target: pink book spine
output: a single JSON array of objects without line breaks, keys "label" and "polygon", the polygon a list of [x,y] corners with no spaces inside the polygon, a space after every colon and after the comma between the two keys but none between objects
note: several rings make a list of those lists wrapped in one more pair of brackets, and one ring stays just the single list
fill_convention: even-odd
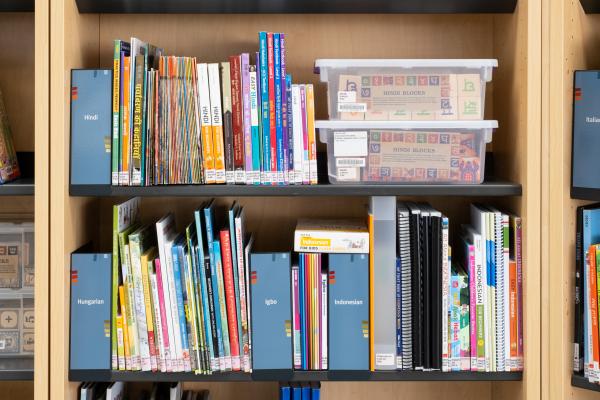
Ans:
[{"label": "pink book spine", "polygon": [[477,344],[476,309],[476,304],[475,299],[476,299],[475,266],[475,249],[474,245],[468,245],[469,279],[469,298],[471,299],[469,303],[470,331],[470,354],[471,358],[470,367],[471,371],[477,371]]},{"label": "pink book spine", "polygon": [[317,310],[318,314],[316,319],[318,324],[318,357],[317,364],[319,370],[323,369],[322,359],[322,326],[323,322],[322,317],[322,298],[321,263],[321,255],[316,253],[315,258],[316,267],[315,280],[317,296]]},{"label": "pink book spine", "polygon": [[160,259],[156,258],[155,263],[156,272],[157,280],[157,285],[159,300],[159,305],[161,317],[161,327],[163,338],[163,342],[165,353],[165,360],[167,372],[173,372],[173,366],[171,361],[170,348],[169,337],[167,327],[167,321],[166,310],[164,300],[164,293],[161,270],[161,266]]},{"label": "pink book spine", "polygon": [[300,323],[299,300],[299,271],[297,268],[292,270],[293,280],[293,300],[292,304],[293,312],[293,336],[294,358],[294,369],[301,369],[301,346],[299,341],[300,339]]},{"label": "pink book spine", "polygon": [[309,163],[309,156],[308,133],[307,123],[306,108],[306,94],[304,85],[300,85],[301,114],[302,118],[303,145],[303,151],[302,178],[303,184],[310,184]]},{"label": "pink book spine", "polygon": [[251,173],[253,169],[252,159],[253,155],[253,151],[259,151],[252,148],[250,101],[250,84],[249,61],[249,53],[242,53],[241,58],[242,93],[243,119],[244,143],[244,152],[245,160],[244,164],[246,173],[246,183],[252,184]]}]

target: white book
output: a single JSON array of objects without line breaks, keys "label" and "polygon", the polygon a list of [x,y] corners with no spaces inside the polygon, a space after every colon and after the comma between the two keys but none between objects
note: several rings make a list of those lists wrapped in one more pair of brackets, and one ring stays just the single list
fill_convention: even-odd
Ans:
[{"label": "white book", "polygon": [[181,381],[176,383],[172,383],[169,392],[169,400],[182,400],[183,390]]},{"label": "white book", "polygon": [[226,178],[224,156],[224,149],[223,126],[222,115],[221,94],[219,63],[210,63],[208,66],[208,75],[210,98],[210,111],[213,134],[213,152],[215,159],[215,179],[216,183],[226,183]]},{"label": "white book", "polygon": [[239,334],[239,340],[241,349],[240,356],[242,363],[242,368],[244,372],[250,372],[249,342],[248,318],[247,311],[249,299],[246,296],[246,287],[249,283],[245,279],[245,259],[243,242],[244,238],[244,221],[245,217],[244,210],[241,206],[234,220],[235,230],[235,242],[236,250],[239,287],[239,296],[240,308],[241,326],[242,330]]},{"label": "white book", "polygon": [[204,178],[206,184],[215,183],[216,179],[214,159],[214,152],[212,138],[212,129],[211,106],[209,90],[208,67],[206,63],[199,63],[197,66],[197,73],[198,77],[197,86],[201,128],[201,140],[203,149],[202,154],[204,173]]},{"label": "white book", "polygon": [[322,294],[321,303],[321,323],[320,325],[322,334],[321,335],[321,351],[322,355],[321,360],[321,369],[326,370],[328,369],[328,306],[327,308],[328,300],[328,286],[327,281],[328,273],[321,273],[321,296]]},{"label": "white book", "polygon": [[300,89],[300,93],[301,115],[302,121],[300,126],[302,127],[303,158],[302,167],[302,178],[303,184],[310,184],[310,162],[308,138],[309,138],[308,125],[308,120],[306,111],[307,109],[307,104],[306,85],[299,85]]},{"label": "white book", "polygon": [[495,329],[496,335],[495,342],[495,361],[496,371],[506,371],[505,349],[504,347],[505,341],[506,326],[504,319],[505,315],[505,311],[504,307],[505,303],[504,258],[504,250],[502,226],[502,214],[496,209],[489,207],[493,231],[494,245],[495,281],[496,281],[495,296]]},{"label": "white book", "polygon": [[[252,331],[252,325],[250,293],[250,283],[246,287],[247,309],[247,313],[248,329],[249,333],[248,338],[249,350],[248,350],[250,359],[249,361],[250,371],[248,372],[252,372]],[[244,254],[245,278],[246,282],[250,282],[250,253],[253,247],[254,241],[254,236],[251,235],[248,240],[248,241],[244,243]]]},{"label": "white book", "polygon": [[123,400],[125,395],[125,383],[123,382],[112,382],[106,390],[106,400]]},{"label": "white book", "polygon": [[449,354],[449,341],[448,316],[450,301],[450,297],[449,293],[450,289],[450,283],[451,269],[449,263],[449,250],[448,239],[449,235],[448,218],[443,216],[442,223],[442,322],[441,326],[442,334],[442,371],[446,372],[450,371]]},{"label": "white book", "polygon": [[[129,241],[129,246],[131,262],[131,268],[133,280],[134,298],[134,303],[137,325],[140,354],[141,368],[142,371],[152,371],[149,345],[148,330],[142,280],[141,251],[139,242],[135,241]],[[132,234],[138,233],[146,227],[142,227]]]},{"label": "white book", "polygon": [[174,362],[173,368],[174,372],[184,372],[184,351],[182,342],[181,329],[179,321],[179,315],[178,306],[173,263],[172,247],[177,235],[172,234],[164,241],[164,248],[166,259],[167,285],[169,289],[170,312],[168,311],[173,321],[172,321],[174,340],[174,350],[172,353],[172,358]]},{"label": "white book", "polygon": [[292,128],[293,140],[293,171],[292,178],[295,184],[302,184],[303,178],[303,166],[304,150],[302,122],[302,117],[300,93],[300,87],[295,84],[292,87],[292,110],[293,124]]},{"label": "white book", "polygon": [[155,336],[157,345],[158,355],[157,353],[158,369],[162,372],[166,372],[165,353],[162,324],[163,324],[162,317],[160,311],[160,305],[159,300],[157,278],[155,273],[151,273],[149,277],[150,281],[152,300],[153,311],[153,315],[155,323]]},{"label": "white book", "polygon": [[[250,116],[251,134],[253,138],[258,135],[260,144],[260,137],[261,133],[259,129],[259,111],[258,102],[257,81],[257,72],[252,65],[249,73],[250,81],[249,85],[250,105]],[[260,162],[258,171],[253,167],[250,174],[247,175],[247,184],[260,184]],[[253,152],[258,152],[260,159],[260,146],[257,148],[252,147],[253,157],[257,154]],[[255,143],[253,140],[253,146]]]},{"label": "white book", "polygon": [[[486,328],[485,319],[487,318],[485,306],[487,298],[485,289],[487,277],[486,267],[482,257],[483,249],[485,246],[482,235],[471,226],[466,226],[465,229],[467,235],[472,242],[475,250],[475,268],[476,308],[477,312],[481,308],[483,308],[483,313],[484,323],[482,328],[484,338],[486,338]],[[482,357],[478,353],[476,366],[476,370],[480,372],[485,372],[486,368],[485,357],[485,344],[484,347],[484,356]],[[480,329],[479,324],[476,330]]]},{"label": "white book", "polygon": [[126,282],[126,289],[128,293],[129,303],[128,305],[131,310],[132,316],[132,322],[135,326],[129,327],[128,332],[131,354],[131,370],[141,370],[141,357],[138,324],[138,319],[136,314],[134,286],[129,243],[124,244],[125,257],[122,261],[123,265],[124,275],[123,273],[124,282]]},{"label": "white book", "polygon": [[[166,344],[166,340],[162,339],[165,343],[165,358],[166,368],[168,372],[174,372],[176,368],[176,364],[177,356],[175,344],[174,321],[178,316],[172,314],[171,297],[170,292],[167,263],[167,253],[165,249],[167,239],[174,236],[175,225],[174,216],[170,213],[156,223],[157,237],[157,246],[158,248],[161,273],[161,278],[163,290],[163,300],[166,312],[168,339],[168,347]],[[168,252],[170,254],[170,247]]]},{"label": "white book", "polygon": [[488,251],[490,254],[485,253],[488,258],[489,270],[492,276],[488,276],[488,282],[493,283],[489,285],[490,292],[489,293],[490,298],[489,298],[491,317],[489,321],[490,325],[490,330],[488,331],[491,335],[490,362],[490,372],[496,372],[497,361],[496,344],[497,329],[496,326],[496,287],[495,264],[495,247],[494,249],[495,241],[495,221],[493,213],[486,211],[486,223],[487,231],[486,236],[488,243]]},{"label": "white book", "polygon": [[503,319],[505,328],[504,329],[504,347],[505,369],[506,373],[517,368],[516,360],[511,360],[510,349],[511,344],[510,331],[510,245],[509,240],[510,234],[504,236],[504,232],[510,231],[510,225],[509,216],[506,214],[502,214],[503,249],[503,270],[502,272],[504,276],[504,317]]}]

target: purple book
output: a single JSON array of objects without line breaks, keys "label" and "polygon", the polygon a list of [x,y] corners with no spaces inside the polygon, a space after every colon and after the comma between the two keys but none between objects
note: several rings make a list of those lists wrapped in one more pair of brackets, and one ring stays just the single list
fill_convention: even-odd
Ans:
[{"label": "purple book", "polygon": [[246,184],[252,184],[252,143],[251,128],[250,105],[250,88],[249,65],[249,53],[241,53],[242,92],[244,143],[244,157],[245,155],[244,163],[246,175]]},{"label": "purple book", "polygon": [[288,127],[288,121],[287,116],[288,112],[287,107],[286,80],[286,66],[285,57],[286,53],[285,48],[285,34],[280,32],[280,54],[281,60],[280,64],[281,68],[281,90],[282,100],[281,102],[282,120],[283,152],[284,164],[283,162],[284,176],[285,185],[289,183],[289,150]]}]

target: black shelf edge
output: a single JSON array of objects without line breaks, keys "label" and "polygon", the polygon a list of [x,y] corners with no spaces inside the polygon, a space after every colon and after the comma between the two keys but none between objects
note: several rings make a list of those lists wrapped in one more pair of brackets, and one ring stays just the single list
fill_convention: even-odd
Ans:
[{"label": "black shelf edge", "polygon": [[0,12],[33,12],[35,7],[34,6],[35,0],[2,0],[0,3]]},{"label": "black shelf edge", "polygon": [[586,14],[600,13],[600,0],[580,0],[580,2]]},{"label": "black shelf edge", "polygon": [[600,392],[600,384],[597,384],[589,382],[587,378],[586,379],[583,375],[577,374],[573,374],[571,378],[571,386],[576,387],[593,391]]},{"label": "black shelf edge", "polygon": [[462,13],[513,13],[516,7],[517,0],[391,0],[373,0],[366,2],[362,0],[287,0],[275,1],[253,0],[232,0],[228,1],[218,0],[172,0],[168,1],[160,0],[77,0],[78,9],[80,13],[183,13],[234,14],[285,13],[318,14],[355,13],[455,14]]},{"label": "black shelf edge", "polygon": [[437,371],[384,371],[378,372],[356,371],[256,371],[250,374],[237,372],[223,373],[216,373],[212,375],[197,375],[193,373],[166,373],[136,372],[101,370],[69,370],[69,378],[71,382],[96,381],[105,382],[119,381],[138,382],[174,382],[183,381],[190,382],[194,381],[205,382],[249,382],[253,381],[272,382],[344,381],[522,381],[522,372],[493,372],[489,373],[473,372],[452,372],[448,373]]},{"label": "black shelf edge", "polygon": [[18,357],[14,358],[0,358],[0,381],[32,381],[34,373],[33,371],[34,363],[33,357]]},{"label": "black shelf edge", "polygon": [[285,196],[289,197],[332,196],[468,196],[519,196],[523,193],[521,185],[516,183],[500,181],[492,181],[477,185],[438,184],[432,185],[407,184],[403,185],[335,185],[329,184],[307,185],[274,186],[258,185],[171,185],[142,187],[101,185],[70,185],[69,192],[71,196],[86,197],[127,197],[134,196],[151,197],[184,196],[207,197],[232,196],[238,197]]}]

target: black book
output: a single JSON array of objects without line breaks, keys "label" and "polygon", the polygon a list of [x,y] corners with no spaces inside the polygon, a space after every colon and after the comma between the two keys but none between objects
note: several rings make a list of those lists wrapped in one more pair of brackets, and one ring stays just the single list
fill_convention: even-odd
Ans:
[{"label": "black book", "polygon": [[583,245],[583,206],[577,207],[576,228],[576,247],[575,252],[576,256],[575,277],[575,288],[574,299],[575,303],[574,318],[574,351],[573,370],[580,373],[583,369],[583,356],[584,352],[583,341],[584,337],[583,328],[583,315],[584,309],[582,299],[583,290],[582,286],[583,282],[583,253],[582,249]]},{"label": "black book", "polygon": [[410,213],[409,219],[410,235],[411,270],[412,274],[411,281],[412,300],[411,298],[412,308],[412,356],[414,369],[423,369],[423,345],[422,334],[423,330],[422,317],[423,314],[422,291],[421,256],[420,249],[420,209],[415,203],[407,203]]},{"label": "black book", "polygon": [[442,326],[441,316],[442,312],[442,289],[441,285],[442,277],[442,216],[440,212],[435,210],[431,210],[430,223],[430,241],[429,245],[430,257],[429,271],[430,281],[430,325],[431,329],[430,358],[431,368],[437,370],[441,370],[442,364],[442,338],[441,334]]},{"label": "black book", "polygon": [[423,349],[422,353],[423,361],[423,367],[426,371],[431,369],[431,343],[432,339],[431,314],[431,267],[431,252],[430,248],[431,242],[431,208],[424,204],[420,204],[421,211],[420,226],[420,250],[421,256],[422,292],[421,296],[422,298],[422,321]]}]

